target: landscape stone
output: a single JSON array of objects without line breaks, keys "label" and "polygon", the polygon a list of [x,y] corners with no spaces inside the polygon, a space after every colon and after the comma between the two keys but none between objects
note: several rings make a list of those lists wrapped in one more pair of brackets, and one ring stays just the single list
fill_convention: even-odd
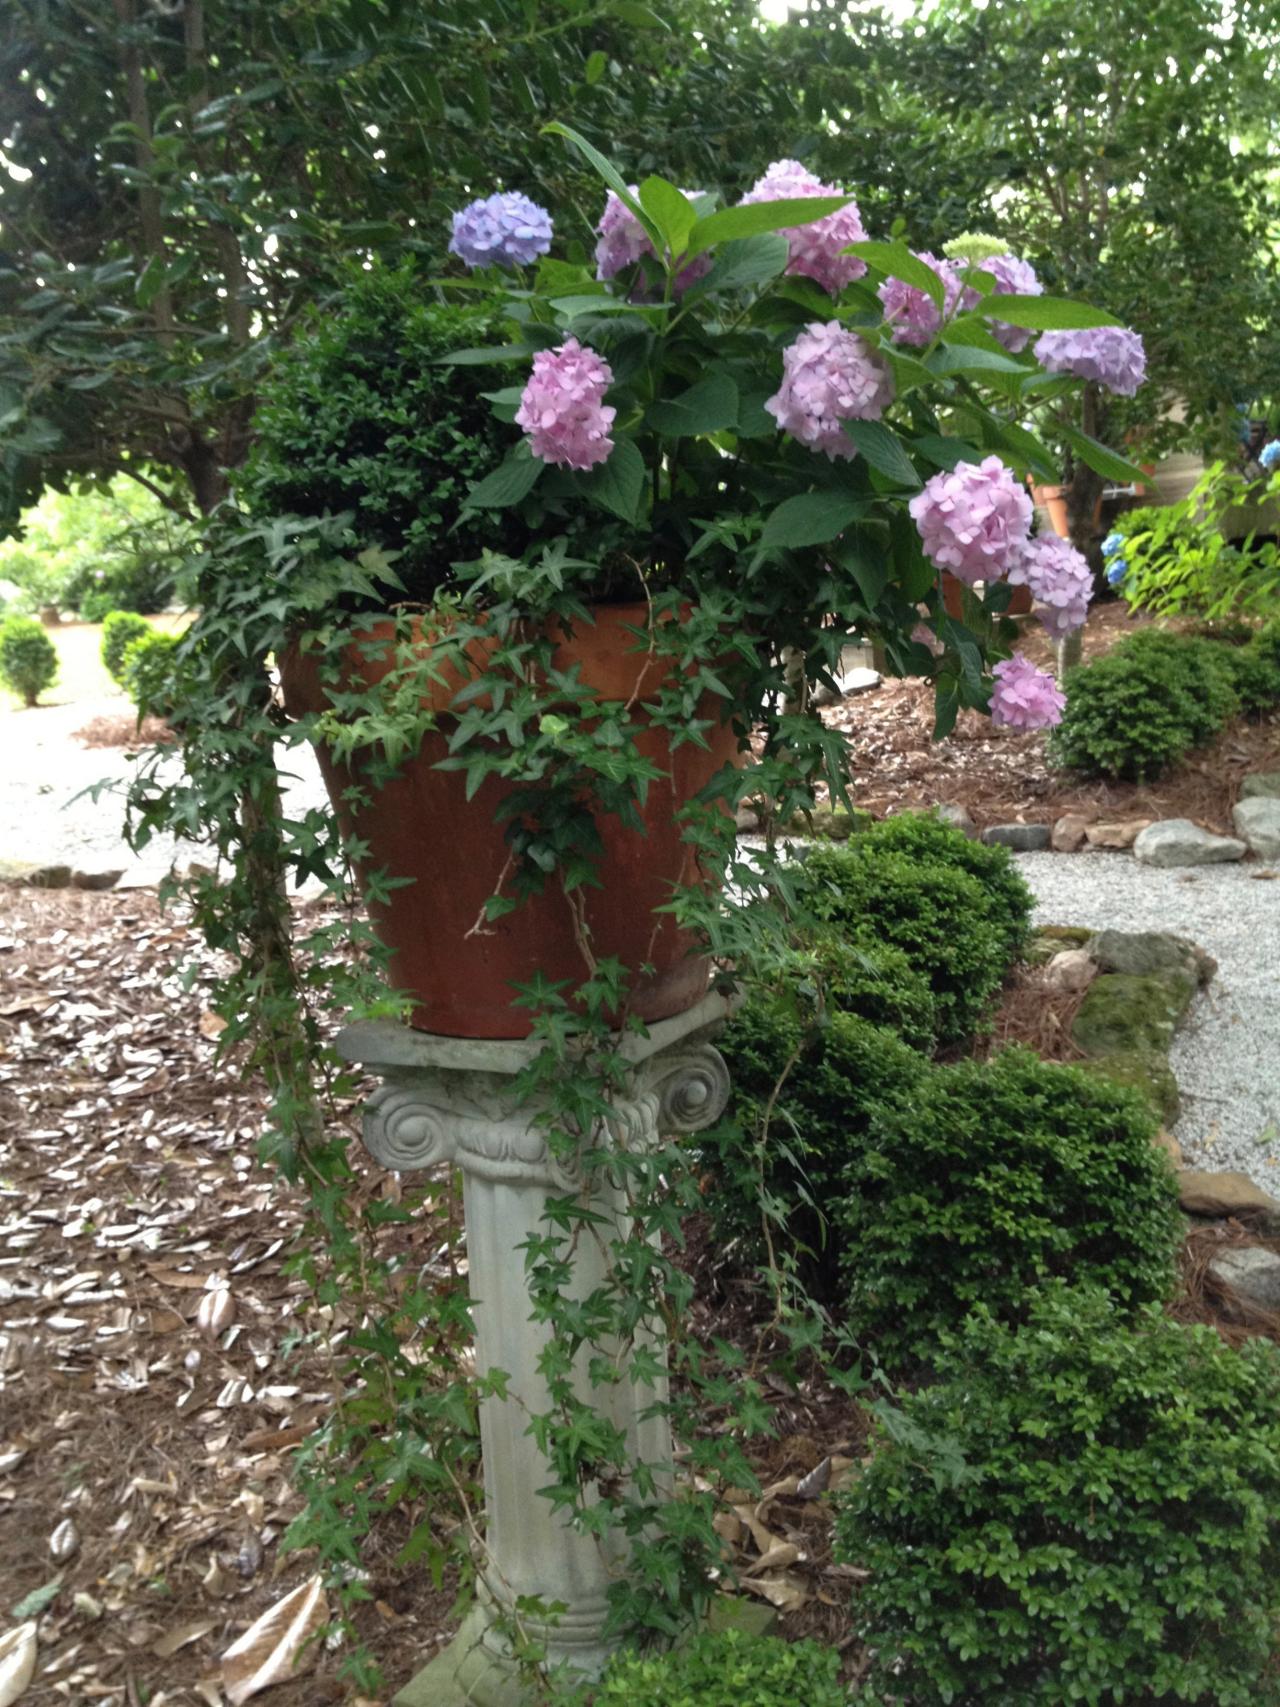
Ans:
[{"label": "landscape stone", "polygon": [[1178,971],[1151,975],[1109,974],[1098,977],[1088,989],[1072,1027],[1073,1039],[1088,1056],[1099,1057],[1131,1052],[1167,1054],[1175,1032],[1190,1003],[1196,987],[1194,978]]},{"label": "landscape stone", "polygon": [[1182,1148],[1178,1140],[1170,1133],[1162,1128],[1154,1137],[1153,1144],[1166,1153],[1175,1169],[1181,1169],[1184,1161]]},{"label": "landscape stone", "polygon": [[1154,822],[1149,818],[1140,818],[1131,820],[1089,824],[1085,830],[1085,837],[1090,846],[1103,849],[1124,850],[1133,846],[1139,835]]},{"label": "landscape stone", "polygon": [[825,806],[816,806],[809,811],[795,813],[787,824],[787,832],[793,835],[841,841],[870,828],[874,822],[872,815],[864,811],[856,810],[851,813]]},{"label": "landscape stone", "polygon": [[1237,833],[1260,858],[1271,861],[1280,857],[1280,797],[1255,796],[1241,801],[1233,809],[1233,822]]},{"label": "landscape stone", "polygon": [[1056,821],[1052,829],[1050,845],[1055,852],[1076,852],[1084,844],[1089,826],[1086,820],[1078,814],[1065,814]]},{"label": "landscape stone", "polygon": [[1242,779],[1240,791],[1241,799],[1258,798],[1280,799],[1280,771],[1249,773]]},{"label": "landscape stone", "polygon": [[1216,963],[1188,938],[1161,932],[1125,932],[1117,930],[1105,930],[1092,935],[1087,944],[1088,951],[1103,972],[1147,976],[1170,972],[1188,976],[1201,985],[1207,984],[1216,971]]},{"label": "landscape stone", "polygon": [[747,834],[759,831],[761,822],[758,814],[748,806],[743,805],[738,807],[735,815],[736,827],[739,833]]},{"label": "landscape stone", "polygon": [[1237,1171],[1206,1171],[1184,1168],[1178,1176],[1181,1206],[1187,1213],[1212,1218],[1223,1218],[1241,1216],[1258,1217],[1267,1232],[1280,1230],[1280,1202],[1262,1190],[1244,1173]]},{"label": "landscape stone", "polygon": [[981,842],[985,845],[1000,845],[1015,851],[1025,852],[1046,850],[1050,845],[1051,833],[1050,826],[1043,824],[1031,824],[1011,823],[986,827],[981,834]]},{"label": "landscape stone", "polygon": [[[1177,1080],[1164,1053],[1158,1050],[1128,1050],[1092,1058],[1080,1063],[1083,1069],[1143,1095],[1155,1114],[1167,1123],[1175,1123],[1180,1113],[1180,1095]],[[1174,1163],[1180,1163],[1180,1152]]]},{"label": "landscape stone", "polygon": [[71,877],[71,886],[84,891],[106,891],[115,887],[123,875],[123,869],[101,871],[87,871],[75,870]]},{"label": "landscape stone", "polygon": [[880,685],[882,678],[880,672],[866,666],[859,666],[845,671],[837,672],[838,691],[824,684],[818,687],[814,696],[816,702],[820,707],[838,704],[845,698],[868,691]]},{"label": "landscape stone", "polygon": [[933,815],[943,823],[963,834],[968,840],[976,840],[978,836],[977,826],[967,808],[958,803],[942,802],[936,804],[932,809]]},{"label": "landscape stone", "polygon": [[72,880],[72,871],[69,865],[0,859],[0,883],[5,883],[30,887],[54,889],[68,887]]},{"label": "landscape stone", "polygon": [[1241,1295],[1270,1310],[1280,1311],[1280,1257],[1273,1252],[1257,1246],[1242,1246],[1227,1249],[1210,1263],[1210,1272]]},{"label": "landscape stone", "polygon": [[1039,926],[1033,933],[1024,954],[1024,961],[1031,966],[1044,965],[1065,949],[1083,947],[1094,933],[1086,927],[1059,925]]},{"label": "landscape stone", "polygon": [[1218,836],[1204,830],[1187,819],[1159,820],[1141,831],[1133,845],[1136,857],[1143,863],[1160,868],[1202,865],[1235,861],[1243,858],[1246,851],[1245,843],[1234,838]]},{"label": "landscape stone", "polygon": [[1077,992],[1085,990],[1098,973],[1097,963],[1086,949],[1074,948],[1057,952],[1044,968],[1044,983],[1047,988],[1061,992]]}]

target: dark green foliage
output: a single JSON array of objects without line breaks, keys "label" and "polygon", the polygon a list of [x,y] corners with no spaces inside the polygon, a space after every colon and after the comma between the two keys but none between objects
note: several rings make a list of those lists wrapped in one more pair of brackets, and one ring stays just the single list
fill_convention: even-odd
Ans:
[{"label": "dark green foliage", "polygon": [[1250,715],[1261,716],[1275,709],[1280,703],[1280,652],[1265,630],[1243,645],[1223,645],[1222,650],[1224,661],[1231,675],[1232,683],[1243,710]]},{"label": "dark green foliage", "polygon": [[936,1384],[900,1402],[868,1467],[840,1504],[836,1556],[871,1572],[855,1601],[858,1632],[874,1652],[864,1700],[921,1707],[1060,1707],[1064,1703],[1191,1703],[1198,1707],[1264,1707],[1280,1700],[1274,1645],[1280,1610],[1280,1355],[1263,1339],[1233,1350],[1208,1328],[1173,1324],[1153,1305],[1126,1321],[1103,1291],[1055,1285],[1030,1300],[1026,1324],[1015,1331],[980,1310],[948,1344]]},{"label": "dark green foliage", "polygon": [[1048,1277],[1086,1274],[1132,1305],[1164,1297],[1171,1286],[1178,1225],[1176,1191],[1166,1158],[1152,1143],[1157,1121],[1139,1096],[1076,1069],[1048,1064],[1023,1049],[1010,1049],[990,1060],[934,1069],[907,1107],[882,1112],[870,1140],[850,1153],[837,1239],[846,1253],[846,1295],[850,1330],[873,1341],[883,1362],[900,1366],[931,1357],[941,1336],[979,1303],[1005,1318],[1018,1318],[1026,1290]]},{"label": "dark green foliage", "polygon": [[589,1696],[592,1707],[782,1707],[843,1707],[849,1697],[838,1680],[838,1652],[808,1640],[791,1643],[776,1637],[752,1637],[734,1628],[718,1633],[705,1633],[673,1652],[654,1655],[623,1653],[614,1658]]},{"label": "dark green foliage", "polygon": [[872,833],[877,846],[912,855],[924,861],[954,867],[979,880],[988,898],[988,917],[1004,933],[1006,954],[1011,962],[1020,956],[1028,941],[1034,898],[1006,847],[985,845],[969,838],[931,813],[900,813],[879,824]]},{"label": "dark green foliage", "polygon": [[885,944],[905,952],[914,969],[928,980],[936,1005],[938,1043],[944,1045],[965,1042],[982,1022],[1011,962],[1007,947],[1012,931],[999,900],[965,870],[884,847],[877,834],[868,834],[843,847],[816,846],[805,863],[806,894],[812,908],[854,942]]},{"label": "dark green foliage", "polygon": [[834,930],[814,932],[802,954],[797,979],[801,985],[812,983],[827,1011],[850,1014],[891,1030],[912,1047],[931,1052],[936,1038],[937,1009],[930,985],[902,950],[886,944],[859,943]]},{"label": "dark green foliage", "polygon": [[780,994],[759,994],[748,1000],[718,1042],[730,1069],[734,1100],[726,1117],[697,1140],[706,1165],[703,1194],[721,1241],[755,1260],[766,1251],[765,1222],[776,1253],[793,1255],[815,1292],[834,1297],[842,1253],[838,1204],[845,1170],[888,1109],[910,1104],[927,1069],[925,1060],[891,1031],[854,1015],[836,1012],[820,1025],[793,990]]},{"label": "dark green foliage", "polygon": [[1068,673],[1065,684],[1067,702],[1062,722],[1050,737],[1049,752],[1053,763],[1089,774],[1141,780],[1155,776],[1218,733],[1241,708],[1226,646],[1198,637],[1177,635],[1152,629],[1135,634],[1092,663]]},{"label": "dark green foliage", "polygon": [[123,684],[125,654],[129,647],[150,635],[152,631],[150,625],[139,615],[130,611],[113,610],[103,618],[100,654],[104,666],[116,683]]},{"label": "dark green foliage", "polygon": [[12,615],[0,621],[0,680],[28,706],[34,706],[39,696],[56,678],[58,667],[56,650],[39,622],[31,617]]},{"label": "dark green foliage", "polygon": [[177,634],[150,632],[132,641],[126,648],[122,666],[121,683],[132,700],[140,718],[151,715],[169,719],[175,714],[178,704],[177,655],[181,640]]},{"label": "dark green foliage", "polygon": [[78,567],[68,578],[64,592],[65,602],[75,607],[82,620],[89,622],[102,621],[110,611],[152,614],[165,610],[174,594],[173,558],[158,552],[112,557],[91,567],[87,564]]},{"label": "dark green foliage", "polygon": [[258,440],[245,472],[243,490],[248,507],[259,516],[352,512],[358,541],[398,554],[394,569],[412,598],[426,599],[450,577],[450,563],[477,557],[484,545],[500,551],[511,544],[516,522],[488,514],[458,526],[463,500],[473,481],[494,469],[510,448],[513,429],[499,421],[481,394],[507,383],[499,370],[439,365],[440,358],[462,347],[501,343],[503,337],[491,318],[470,308],[443,306],[434,300],[412,265],[354,273],[333,309],[294,342],[277,363],[256,418]]}]

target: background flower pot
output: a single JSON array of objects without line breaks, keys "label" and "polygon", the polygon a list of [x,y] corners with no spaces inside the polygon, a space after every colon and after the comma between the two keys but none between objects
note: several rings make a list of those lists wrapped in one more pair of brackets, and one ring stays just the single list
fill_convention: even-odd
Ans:
[{"label": "background flower pot", "polygon": [[[963,595],[967,585],[949,571],[943,570],[941,574],[944,607],[948,615],[957,621],[963,621]],[[1030,591],[1026,586],[1020,585],[1012,588],[1012,595],[1005,614],[1012,616],[1029,614],[1033,607]]]},{"label": "background flower pot", "polygon": [[1031,491],[1033,502],[1046,510],[1055,532],[1061,537],[1069,538],[1069,527],[1067,501],[1067,490],[1064,486],[1040,485],[1032,484]]},{"label": "background flower pot", "polygon": [[[497,811],[513,785],[491,776],[468,802],[464,773],[435,768],[448,749],[447,706],[461,679],[426,689],[443,721],[395,778],[354,811],[343,798],[359,775],[319,744],[318,759],[343,832],[370,845],[366,869],[414,879],[368,907],[376,932],[390,951],[390,982],[415,996],[412,1025],[434,1033],[479,1038],[518,1038],[530,1034],[530,1015],[513,1004],[514,986],[541,974],[579,986],[588,971],[575,937],[571,907],[553,875],[544,891],[502,918],[476,928],[487,898],[497,890],[508,853]],[[667,774],[648,788],[641,835],[607,813],[599,816],[601,888],[581,891],[594,955],[615,956],[633,972],[629,1011],[649,1023],[692,1007],[706,991],[710,968],[691,935],[655,909],[670,899],[674,887],[699,880],[695,852],[682,841],[676,814],[725,764],[737,762],[738,739],[731,728],[714,721],[707,751],[687,743],[671,753],[665,730],[648,727],[637,738],[637,748]],[[579,664],[582,680],[608,701],[654,694],[671,665],[638,650],[633,628],[646,622],[646,605],[599,607],[592,627],[581,625],[557,645],[556,668]],[[285,704],[295,717],[327,708],[317,660],[294,650],[280,660]],[[388,672],[393,656],[370,658],[367,638],[348,652],[351,674],[371,684]],[[395,626],[389,621],[370,629],[368,638],[392,640]],[[470,648],[482,665],[483,641]]]}]

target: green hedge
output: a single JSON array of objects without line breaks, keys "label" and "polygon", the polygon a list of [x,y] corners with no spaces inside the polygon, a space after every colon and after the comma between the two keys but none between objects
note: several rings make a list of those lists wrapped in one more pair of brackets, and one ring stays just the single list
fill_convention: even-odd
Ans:
[{"label": "green hedge", "polygon": [[735,1629],[716,1634],[706,1633],[670,1653],[651,1655],[623,1653],[612,1660],[600,1682],[578,1699],[595,1707],[844,1707],[850,1698],[838,1679],[838,1652],[809,1640],[791,1643],[776,1637],[752,1637]]},{"label": "green hedge", "polygon": [[112,610],[103,618],[100,654],[103,665],[116,683],[123,685],[125,653],[134,643],[147,637],[152,633],[151,627],[140,614],[124,610]]},{"label": "green hedge", "polygon": [[11,615],[0,621],[0,680],[29,707],[36,704],[41,693],[53,683],[58,673],[57,651],[39,621],[23,615]]}]

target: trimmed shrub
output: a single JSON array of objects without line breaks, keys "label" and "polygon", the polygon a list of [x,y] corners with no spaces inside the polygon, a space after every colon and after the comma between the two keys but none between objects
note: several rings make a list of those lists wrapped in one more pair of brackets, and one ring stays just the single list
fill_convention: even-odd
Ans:
[{"label": "trimmed shrub", "polygon": [[1242,709],[1251,715],[1260,716],[1280,706],[1280,656],[1275,656],[1272,646],[1261,644],[1261,636],[1244,645],[1223,647],[1223,655]]},{"label": "trimmed shrub", "polygon": [[1053,1285],[1030,1299],[1025,1326],[1013,1329],[980,1310],[947,1343],[937,1384],[903,1400],[887,1420],[871,1462],[838,1504],[836,1556],[870,1572],[854,1603],[858,1633],[874,1652],[862,1700],[924,1707],[1059,1707],[1063,1703],[1189,1703],[1201,1707],[1259,1707],[1280,1702],[1274,1646],[1280,1611],[1280,1357],[1274,1344],[1256,1340],[1235,1351],[1208,1328],[1179,1326],[1152,1306],[1126,1321],[1102,1290]]},{"label": "trimmed shrub", "polygon": [[1132,1306],[1169,1296],[1180,1225],[1176,1187],[1166,1156],[1152,1143],[1158,1125],[1148,1105],[1134,1093],[1077,1069],[1050,1064],[1017,1047],[991,1059],[932,1070],[907,1105],[880,1108],[874,1130],[851,1152],[839,1204],[837,1242],[846,1253],[845,1294],[848,1324],[856,1336],[873,1341],[883,1363],[903,1368],[932,1356],[941,1338],[977,1305],[1007,1319],[1018,1319],[1027,1289],[1050,1278],[1085,1274]]},{"label": "trimmed shrub", "polygon": [[845,846],[815,845],[804,865],[805,896],[811,908],[854,943],[885,944],[904,953],[917,973],[928,981],[936,1006],[938,1043],[945,1045],[967,1041],[985,1017],[1009,966],[1010,924],[993,922],[1000,905],[968,871],[885,847],[878,834],[869,834]]},{"label": "trimmed shrub", "polygon": [[1029,939],[1034,897],[1006,847],[984,845],[969,838],[931,813],[902,813],[885,820],[871,832],[875,845],[966,872],[981,884],[988,899],[987,917],[1003,932],[1005,953],[1011,965],[1023,953]]},{"label": "trimmed shrub", "polygon": [[121,684],[135,705],[140,720],[149,715],[170,720],[177,710],[176,656],[181,637],[170,633],[149,631],[144,635],[131,641],[125,649],[121,674]]},{"label": "trimmed shrub", "polygon": [[1135,634],[1092,663],[1069,672],[1065,680],[1066,706],[1061,724],[1050,734],[1048,751],[1052,763],[1093,775],[1141,780],[1155,776],[1215,735],[1241,708],[1224,646],[1199,638],[1169,634],[1153,629]]},{"label": "trimmed shrub", "polygon": [[891,1030],[913,1048],[931,1052],[937,1036],[937,1007],[928,980],[916,971],[906,953],[889,945],[856,942],[832,930],[811,934],[795,974],[798,987],[811,985],[820,992],[827,1012],[850,1014]]},{"label": "trimmed shrub", "polygon": [[849,1696],[838,1680],[839,1657],[837,1651],[807,1640],[790,1643],[778,1637],[752,1637],[737,1629],[699,1635],[686,1645],[664,1654],[621,1653],[611,1660],[601,1680],[585,1695],[592,1707],[744,1707],[844,1707]]},{"label": "trimmed shrub", "polygon": [[58,673],[57,651],[38,620],[23,615],[11,615],[0,621],[0,680],[28,706],[34,706],[42,692],[52,684]]},{"label": "trimmed shrub", "polygon": [[151,634],[151,627],[142,616],[130,611],[112,610],[103,619],[100,652],[103,665],[116,683],[123,685],[125,655],[130,646]]}]

